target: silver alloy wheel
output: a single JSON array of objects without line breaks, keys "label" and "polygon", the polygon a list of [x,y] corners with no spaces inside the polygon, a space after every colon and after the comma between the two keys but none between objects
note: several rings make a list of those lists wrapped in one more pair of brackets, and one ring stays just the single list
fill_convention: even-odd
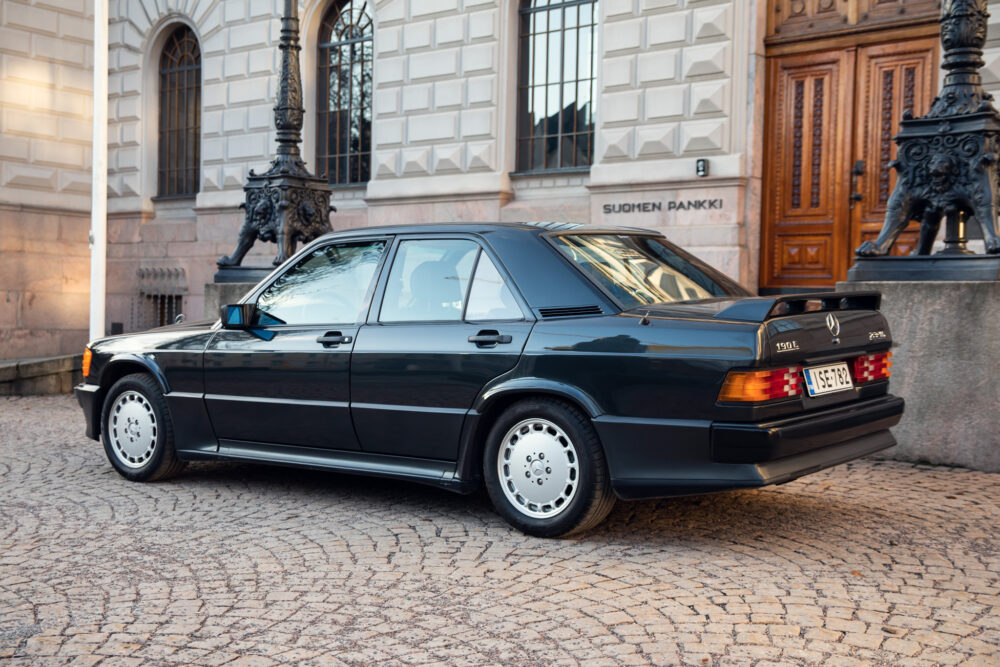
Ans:
[{"label": "silver alloy wheel", "polygon": [[497,464],[498,474],[503,492],[511,505],[524,515],[534,518],[550,518],[559,514],[567,508],[577,493],[579,486],[579,460],[573,443],[563,430],[551,421],[540,418],[530,418],[517,423],[504,436],[499,448]]},{"label": "silver alloy wheel", "polygon": [[140,468],[148,462],[154,453],[157,437],[158,427],[156,417],[151,405],[144,395],[136,391],[128,390],[118,396],[111,408],[108,421],[109,437],[113,451],[119,462],[128,468]]}]

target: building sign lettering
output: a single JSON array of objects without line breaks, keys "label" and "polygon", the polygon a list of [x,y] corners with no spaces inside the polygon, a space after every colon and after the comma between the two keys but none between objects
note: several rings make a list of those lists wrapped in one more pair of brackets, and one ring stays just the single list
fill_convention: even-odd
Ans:
[{"label": "building sign lettering", "polygon": [[[637,213],[659,212],[663,210],[663,202],[649,201],[642,202],[629,202],[605,204],[601,208],[604,214]],[[683,200],[666,202],[666,211],[709,210],[721,210],[723,206],[723,198],[715,199]]]}]

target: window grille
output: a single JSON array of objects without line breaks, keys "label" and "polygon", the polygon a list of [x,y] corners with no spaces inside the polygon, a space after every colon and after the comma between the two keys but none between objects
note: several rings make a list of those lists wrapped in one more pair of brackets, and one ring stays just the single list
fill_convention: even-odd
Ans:
[{"label": "window grille", "polygon": [[136,330],[142,330],[172,324],[178,315],[182,313],[183,299],[182,295],[170,294],[140,294],[140,306],[139,321]]},{"label": "window grille", "polygon": [[521,172],[585,168],[593,163],[595,72],[598,9],[596,0],[523,0],[519,16],[518,122],[517,169]]},{"label": "window grille", "polygon": [[368,3],[364,0],[347,0],[333,3],[324,16],[320,30],[317,81],[318,97],[317,110],[317,173],[331,184],[363,183],[369,181],[371,154],[373,27]]},{"label": "window grille", "polygon": [[198,193],[200,177],[201,56],[197,40],[191,29],[182,25],[169,34],[160,59],[159,85],[158,197],[190,197]]}]

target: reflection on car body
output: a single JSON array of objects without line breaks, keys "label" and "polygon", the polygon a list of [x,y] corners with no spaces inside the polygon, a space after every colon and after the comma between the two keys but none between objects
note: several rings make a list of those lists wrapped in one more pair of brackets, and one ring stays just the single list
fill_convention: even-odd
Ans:
[{"label": "reflection on car body", "polygon": [[[651,231],[559,225],[491,224],[400,225],[332,233],[307,246],[214,322],[191,322],[93,341],[85,352],[90,371],[77,391],[91,438],[102,439],[110,462],[124,477],[141,482],[178,473],[186,461],[201,459],[248,460],[409,479],[467,494],[485,484],[497,511],[514,526],[534,535],[557,536],[585,530],[601,522],[617,498],[634,499],[762,486],[781,482],[891,446],[904,403],[888,393],[890,335],[875,292],[758,297]],[[819,392],[806,380],[829,366],[838,381]],[[840,331],[832,337],[826,318],[834,313]]]}]

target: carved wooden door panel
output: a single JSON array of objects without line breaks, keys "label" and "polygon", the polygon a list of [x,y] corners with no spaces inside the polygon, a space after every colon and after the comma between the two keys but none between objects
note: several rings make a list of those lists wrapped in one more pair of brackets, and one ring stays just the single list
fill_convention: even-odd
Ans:
[{"label": "carved wooden door panel", "polygon": [[[903,110],[910,108],[916,117],[927,112],[937,87],[938,37],[924,37],[809,53],[777,56],[768,59],[768,90],[766,118],[761,264],[760,284],[762,288],[828,287],[845,278],[856,248],[862,241],[876,236],[883,223],[887,201],[895,184],[895,173],[887,167],[897,152],[892,137],[898,132]],[[916,244],[918,226],[915,222],[898,240],[893,254],[907,254]]]},{"label": "carved wooden door panel", "polygon": [[762,287],[808,286],[828,286],[844,276],[847,268],[842,266],[849,240],[848,203],[854,93],[855,49],[844,49],[810,54],[782,56],[769,59],[765,145],[761,283]]},{"label": "carved wooden door panel", "polygon": [[[857,117],[855,143],[855,160],[864,160],[864,173],[852,178],[855,197],[851,205],[851,249],[855,248],[864,240],[874,239],[883,225],[888,198],[895,186],[896,174],[887,164],[896,157],[897,146],[891,139],[899,132],[899,123],[904,109],[910,109],[915,116],[926,115],[936,90],[938,38],[926,38],[859,48],[857,59]],[[919,229],[918,223],[911,223],[910,228],[901,234],[891,254],[908,254],[916,245]]]}]

